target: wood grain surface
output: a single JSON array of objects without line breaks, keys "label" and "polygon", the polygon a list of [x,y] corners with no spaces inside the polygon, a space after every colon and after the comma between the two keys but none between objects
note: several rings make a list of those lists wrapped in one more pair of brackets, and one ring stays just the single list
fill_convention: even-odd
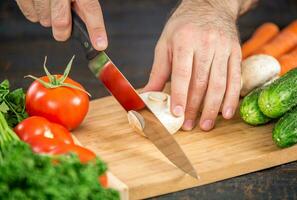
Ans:
[{"label": "wood grain surface", "polygon": [[170,163],[152,144],[149,140],[133,131],[128,124],[126,113],[114,99],[113,97],[106,97],[92,102],[89,113],[83,125],[73,133],[83,145],[93,150],[108,163],[110,171],[119,179],[128,186],[130,199],[142,199],[214,182],[278,165],[290,162],[297,160],[297,146],[281,150],[276,147],[272,140],[272,125],[258,127],[254,127],[244,124],[241,120],[238,115],[232,120],[225,120],[219,117],[216,128],[212,131],[207,133],[201,131],[197,128],[190,132],[179,132],[174,136],[193,164],[201,179],[197,180],[185,174]]},{"label": "wood grain surface", "polygon": [[[48,54],[48,67],[54,73],[62,73],[65,65],[74,53],[76,57],[70,77],[80,82],[92,95],[93,99],[102,97],[108,94],[100,83],[98,87],[98,82],[87,69],[87,62],[84,56],[83,51],[78,42],[71,40],[63,43],[54,41],[50,28],[44,28],[37,23],[32,23],[26,20],[16,5],[15,1],[0,1],[0,79],[8,78],[13,88],[20,87],[26,89],[32,80],[22,78],[26,75],[30,74],[38,76],[43,75],[42,66],[44,56]],[[153,54],[155,45],[172,8],[176,6],[177,0],[163,0],[159,1],[145,0],[128,0],[119,2],[118,0],[100,0],[104,14],[109,40],[108,53],[120,69],[127,77],[135,87],[142,87],[148,79],[151,65],[153,61]],[[170,200],[175,199],[189,200],[204,199],[211,200],[234,199],[297,199],[297,162],[291,163],[226,180],[189,189],[152,198],[152,200]],[[258,6],[240,18],[238,22],[240,35],[242,41],[246,40],[259,25],[269,21],[277,23],[280,27],[284,27],[297,17],[297,5],[296,0],[260,0]]]}]

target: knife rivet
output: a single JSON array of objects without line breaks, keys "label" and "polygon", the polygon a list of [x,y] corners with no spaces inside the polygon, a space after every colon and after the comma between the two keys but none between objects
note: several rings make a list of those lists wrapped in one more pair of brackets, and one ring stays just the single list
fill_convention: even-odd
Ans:
[{"label": "knife rivet", "polygon": [[88,42],[84,42],[85,49],[86,48],[88,48],[89,47],[89,43]]}]

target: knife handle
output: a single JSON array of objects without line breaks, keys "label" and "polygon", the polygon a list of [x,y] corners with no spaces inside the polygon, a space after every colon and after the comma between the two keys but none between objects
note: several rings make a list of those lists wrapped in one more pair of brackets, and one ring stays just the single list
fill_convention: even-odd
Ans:
[{"label": "knife handle", "polygon": [[78,40],[82,45],[85,51],[87,59],[90,60],[97,56],[99,52],[93,47],[88,34],[87,29],[84,23],[80,17],[78,16],[76,12],[72,10],[72,17],[73,21],[72,32],[72,36]]}]

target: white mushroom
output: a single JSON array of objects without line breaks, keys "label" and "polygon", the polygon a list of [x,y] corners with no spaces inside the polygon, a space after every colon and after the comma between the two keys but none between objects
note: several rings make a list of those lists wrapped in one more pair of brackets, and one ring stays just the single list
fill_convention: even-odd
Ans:
[{"label": "white mushroom", "polygon": [[[147,92],[140,94],[140,96],[150,110],[160,121],[168,131],[169,133],[173,134],[177,132],[181,127],[183,123],[184,119],[184,116],[178,117],[176,117],[171,114],[170,107],[170,97],[168,94],[161,92],[157,92],[153,91],[151,92]],[[142,134],[140,135],[145,135],[142,131],[145,125],[145,121],[142,116],[138,113],[134,111],[129,111],[128,114],[128,120],[130,125],[136,132]]]},{"label": "white mushroom", "polygon": [[280,73],[281,68],[279,62],[273,57],[268,55],[264,55],[260,54],[261,55],[256,55],[249,57],[242,62],[241,69],[241,74],[242,72],[241,79],[241,96],[245,96],[246,95],[255,88],[263,86],[266,83],[277,78],[278,78],[278,74]]},{"label": "white mushroom", "polygon": [[168,94],[161,92],[157,92],[153,91],[151,92],[147,92],[140,94],[141,97],[148,107],[155,115],[161,122],[170,133],[173,134],[177,132],[181,127],[183,123],[184,119],[184,116],[178,117],[176,117],[171,113],[170,108],[170,97]]},{"label": "white mushroom", "polygon": [[127,114],[129,125],[138,133],[144,136],[145,136],[143,132],[143,130],[145,125],[144,118],[137,112],[132,110],[127,112],[129,113]]}]

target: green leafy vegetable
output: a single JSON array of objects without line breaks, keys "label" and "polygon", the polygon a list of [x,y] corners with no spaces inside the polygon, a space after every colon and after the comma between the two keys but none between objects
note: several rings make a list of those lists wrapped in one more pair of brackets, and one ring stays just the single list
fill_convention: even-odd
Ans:
[{"label": "green leafy vegetable", "polygon": [[8,125],[6,120],[5,120],[4,116],[1,111],[0,114],[0,164],[2,163],[5,157],[5,150],[7,146],[8,145],[13,142],[15,141],[19,141],[19,139],[18,137],[12,130]]},{"label": "green leafy vegetable", "polygon": [[106,172],[107,166],[98,158],[93,162],[89,162],[86,164],[82,164],[77,156],[73,154],[68,155],[54,156],[40,155],[33,153],[30,147],[19,139],[7,123],[1,111],[0,113],[0,199],[17,200],[45,200],[49,199],[60,200],[94,200],[103,199],[110,200],[119,199],[119,194],[115,190],[103,188],[99,182],[98,177]]},{"label": "green leafy vegetable", "polygon": [[98,176],[104,173],[106,169],[106,165],[101,160],[97,159],[96,162],[91,162],[87,164],[82,164],[76,155],[53,157],[39,155],[33,153],[27,144],[20,142],[10,143],[5,150],[6,157],[0,166],[0,199],[31,200],[44,200],[48,199],[61,200],[100,200],[98,199],[110,200],[119,199],[119,195],[115,190],[103,188],[99,183]]},{"label": "green leafy vegetable", "polygon": [[24,91],[20,88],[13,91],[10,91],[10,87],[9,82],[8,80],[4,80],[0,85],[0,112],[2,112],[10,127],[14,127],[16,125],[24,119],[28,117],[28,116],[25,110],[25,96]]}]

